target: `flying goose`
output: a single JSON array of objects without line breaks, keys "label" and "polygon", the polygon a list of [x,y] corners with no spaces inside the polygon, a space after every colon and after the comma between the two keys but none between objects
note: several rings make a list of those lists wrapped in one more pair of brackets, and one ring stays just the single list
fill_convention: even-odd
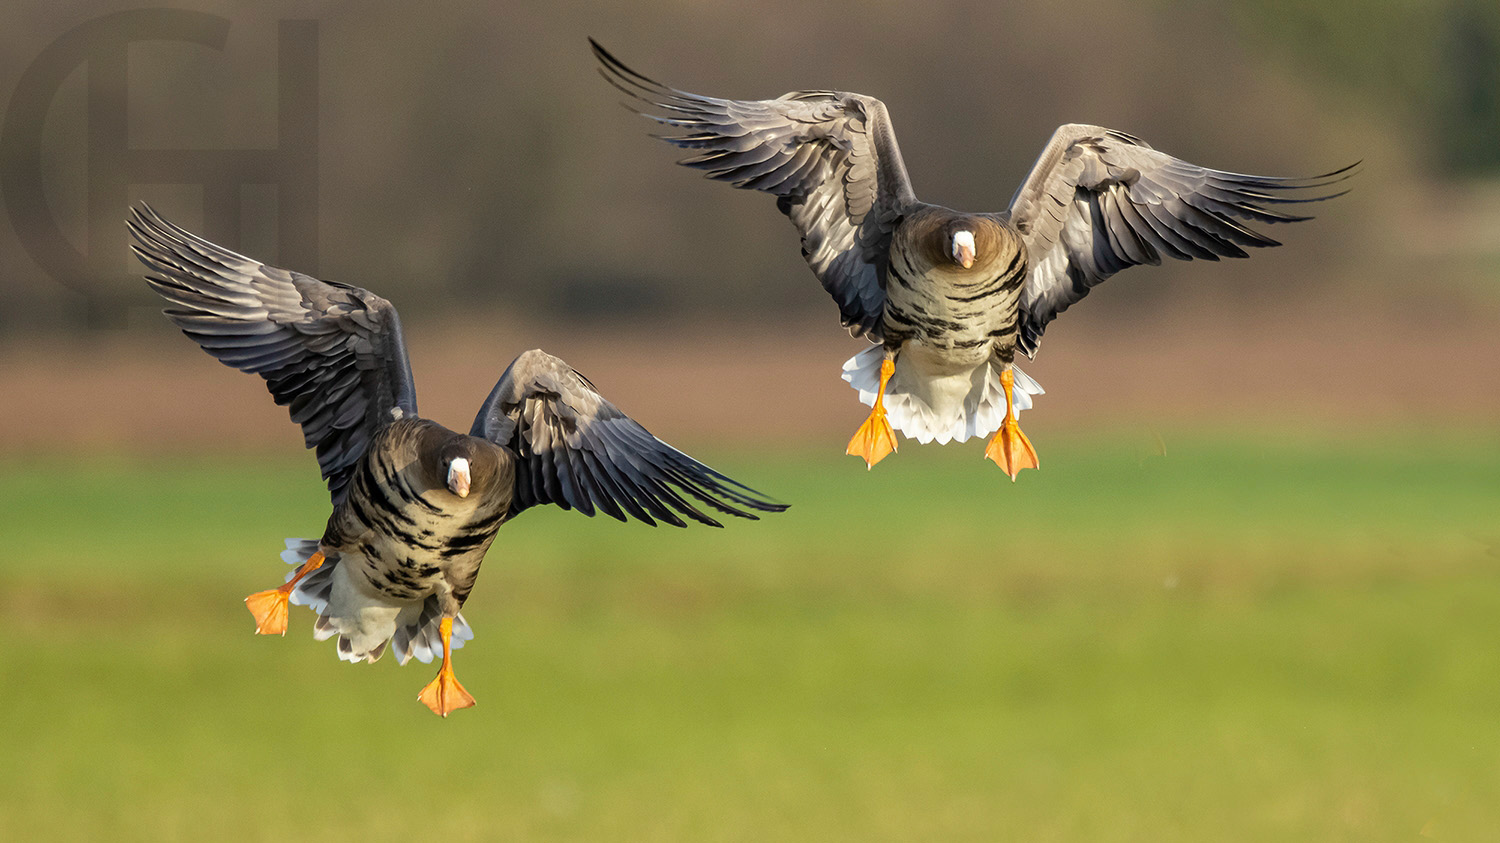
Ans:
[{"label": "flying goose", "polygon": [[1246,224],[1308,220],[1276,208],[1332,198],[1326,188],[1348,177],[1355,165],[1307,179],[1243,175],[1200,167],[1155,150],[1135,136],[1098,126],[1073,124],[1059,126],[1005,212],[967,213],[919,201],[912,190],[885,104],[864,94],[820,90],[791,92],[772,100],[726,100],[675,90],[632,70],[590,39],[604,79],[651,110],[643,115],[673,130],[660,139],[699,154],[679,162],[739,188],[768,191],[801,235],[802,255],[838,305],[844,326],[876,343],[844,364],[844,377],[873,409],[846,449],[871,466],[898,448],[892,426],[910,439],[943,443],[996,433],[984,453],[1014,479],[1021,469],[1038,467],[1036,454],[1016,418],[1043,389],[1013,364],[1017,349],[1033,358],[1048,323],[1111,275],[1133,265],[1159,264],[1163,255],[1182,260],[1248,256],[1243,248],[1280,245]]},{"label": "flying goose", "polygon": [[483,403],[467,436],[418,416],[414,387],[397,312],[388,301],[366,290],[266,265],[189,234],[142,204],[129,221],[135,255],[150,269],[145,281],[171,305],[164,312],[185,334],[226,365],[262,376],[277,404],[287,406],[316,454],[334,506],[321,539],[287,539],[283,560],[298,566],[282,586],[246,597],[260,634],[286,634],[288,602],[310,606],[317,615],[315,639],[337,636],[337,655],[351,662],[378,660],[388,643],[403,665],[413,656],[427,664],[440,652],[441,670],[418,698],[440,716],[475,702],[454,676],[450,653],[473,635],[460,610],[475,584],[481,562],[502,523],[538,504],[683,527],[686,519],[721,527],[703,508],[750,519],[785,508],[662,442],[600,395],[589,381],[561,360],[535,349],[515,358]]}]

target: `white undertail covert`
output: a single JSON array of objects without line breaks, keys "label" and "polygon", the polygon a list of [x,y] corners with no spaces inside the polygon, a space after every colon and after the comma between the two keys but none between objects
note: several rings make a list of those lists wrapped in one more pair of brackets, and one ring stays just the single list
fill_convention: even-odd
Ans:
[{"label": "white undertail covert", "polygon": [[[889,423],[906,437],[925,444],[934,441],[943,444],[952,441],[962,442],[972,437],[985,437],[997,431],[1005,420],[1005,399],[999,376],[1003,366],[992,358],[971,369],[948,373],[924,371],[918,356],[904,351],[896,357],[895,372],[887,385],[883,404]],[[860,400],[869,407],[874,405],[884,351],[881,345],[873,345],[845,362],[842,378],[859,392]],[[1017,367],[1011,366],[1014,377],[1013,403],[1016,414],[1032,406],[1032,396],[1045,393],[1041,386]]]}]

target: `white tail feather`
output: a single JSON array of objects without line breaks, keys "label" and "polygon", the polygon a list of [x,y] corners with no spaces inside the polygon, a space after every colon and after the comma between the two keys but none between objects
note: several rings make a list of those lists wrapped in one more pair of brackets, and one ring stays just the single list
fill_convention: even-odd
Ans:
[{"label": "white tail feather", "polygon": [[[895,371],[887,386],[883,403],[890,425],[908,438],[924,443],[936,441],[942,444],[952,441],[962,442],[972,437],[984,437],[997,431],[1005,419],[1005,399],[999,376],[1004,366],[992,357],[970,370],[950,373],[922,371],[921,360],[916,354],[905,353],[897,355]],[[880,369],[884,354],[882,345],[872,345],[846,362],[843,367],[843,378],[857,390],[863,403],[873,406],[879,385]],[[1016,413],[1032,407],[1032,396],[1045,393],[1041,386],[1017,367],[1011,366],[1014,377],[1013,402]]]}]

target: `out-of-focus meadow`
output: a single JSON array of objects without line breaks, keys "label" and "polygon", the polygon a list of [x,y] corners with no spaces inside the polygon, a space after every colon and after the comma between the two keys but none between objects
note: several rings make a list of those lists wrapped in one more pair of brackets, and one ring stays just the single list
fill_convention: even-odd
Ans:
[{"label": "out-of-focus meadow", "polygon": [[[226,150],[277,145],[277,20],[318,22],[318,144],[315,264],[293,267],[376,289],[402,309],[424,414],[461,429],[511,357],[536,345],[565,358],[658,435],[793,507],[764,521],[678,531],[535,510],[503,528],[466,613],[478,635],[455,659],[479,706],[439,721],[414,699],[434,666],[342,665],[299,608],[286,639],[257,638],[240,598],[280,581],[282,538],[319,535],[328,508],[312,457],[257,379],[220,367],[164,322],[130,262],[122,218],[103,276],[56,279],[36,265],[14,217],[0,236],[0,724],[0,839],[861,840],[1486,840],[1500,824],[1500,162],[1500,14],[1491,4],[1219,3],[632,4],[456,4],[449,10],[285,2],[202,6],[231,23],[223,50],[144,40],[128,48],[130,147]],[[1142,267],[1114,278],[1054,323],[1030,372],[1049,390],[1022,419],[1044,466],[1009,483],[978,444],[904,447],[869,473],[842,448],[864,413],[837,370],[856,351],[769,198],[708,183],[682,168],[591,68],[588,34],[646,73],[703,93],[766,98],[797,87],[839,87],[881,96],[890,107],[919,196],[959,208],[1001,209],[1055,125],[1074,120],[1122,128],[1193,162],[1240,171],[1305,175],[1364,159],[1352,189],[1247,261]],[[64,79],[40,137],[50,211],[75,245],[89,243],[88,74]],[[276,192],[247,187],[238,229],[221,229],[194,185],[136,185],[129,195],[224,243],[278,261]],[[71,28],[126,5],[22,3],[0,30],[0,85],[21,89],[29,63]],[[0,137],[0,176],[30,161]]]},{"label": "out-of-focus meadow", "polygon": [[1180,438],[1165,457],[1132,454],[1128,436],[1048,437],[1043,470],[1013,486],[979,464],[977,450],[904,452],[867,476],[829,449],[714,454],[719,464],[797,503],[783,518],[716,531],[656,531],[551,512],[530,513],[505,529],[467,611],[478,637],[455,655],[459,673],[480,704],[441,722],[414,700],[432,666],[346,666],[308,636],[312,616],[298,608],[286,639],[256,638],[238,598],[276,580],[281,537],[317,533],[323,493],[300,460],[29,460],[9,467],[0,486],[0,525],[23,568],[8,572],[2,607],[8,763],[0,771],[0,833],[8,839],[321,839],[332,837],[576,840],[1062,840],[1483,839],[1492,829],[1500,793],[1496,612],[1500,610],[1500,530],[1492,518],[1500,452],[1491,440],[1443,435],[1416,454],[1369,435],[1333,443],[1294,437]]}]

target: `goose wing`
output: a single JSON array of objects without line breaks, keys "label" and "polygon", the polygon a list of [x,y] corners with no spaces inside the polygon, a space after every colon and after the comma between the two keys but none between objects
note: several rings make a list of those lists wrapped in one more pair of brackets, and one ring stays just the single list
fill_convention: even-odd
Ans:
[{"label": "goose wing", "polygon": [[711,526],[723,526],[702,509],[756,520],[753,511],[776,512],[787,509],[661,441],[599,394],[592,383],[561,360],[537,349],[518,356],[505,371],[477,414],[470,434],[509,448],[518,458],[512,515],[537,504],[554,504],[592,516],[598,511],[625,522],[628,515],[654,526],[658,520],[676,526],[686,526],[680,515]]},{"label": "goose wing", "polygon": [[1047,324],[1104,280],[1129,266],[1160,263],[1162,255],[1182,260],[1248,256],[1243,247],[1267,247],[1281,244],[1251,228],[1250,223],[1284,223],[1310,219],[1284,210],[1288,206],[1324,200],[1342,194],[1328,189],[1349,177],[1357,164],[1311,178],[1282,178],[1233,173],[1201,167],[1162,153],[1129,134],[1096,126],[1071,124],[1058,128],[1010,203],[1009,218],[1022,234],[1028,251],[1029,275],[1021,293],[1021,350],[1033,357]]},{"label": "goose wing", "polygon": [[854,334],[879,339],[885,279],[891,233],[905,209],[916,203],[885,105],[874,97],[834,91],[797,91],[772,100],[732,100],[698,95],[670,88],[632,70],[591,40],[604,79],[655,112],[644,115],[676,132],[660,138],[676,146],[699,153],[679,163],[705,172],[709,178],[777,195],[777,208],[791,220],[801,237],[803,255],[826,290],[838,304],[844,325]]},{"label": "goose wing", "polygon": [[288,406],[292,420],[302,426],[306,447],[314,449],[335,505],[343,500],[352,470],[377,430],[395,418],[417,415],[415,391],[397,312],[388,301],[366,290],[270,266],[213,244],[171,223],[144,204],[134,209],[128,224],[135,241],[131,248],[149,271],[145,281],[169,303],[164,313],[195,342],[226,365],[263,377],[277,405]]}]

